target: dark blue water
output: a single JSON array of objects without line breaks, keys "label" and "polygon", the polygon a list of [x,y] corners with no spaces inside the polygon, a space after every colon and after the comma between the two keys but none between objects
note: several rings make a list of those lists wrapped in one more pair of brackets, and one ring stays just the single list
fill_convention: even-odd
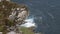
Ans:
[{"label": "dark blue water", "polygon": [[37,23],[37,27],[35,31],[36,32],[43,32],[45,34],[60,34],[60,0],[14,0],[12,1],[16,2],[20,4],[21,3],[26,4],[29,8],[31,17],[32,16],[34,16],[35,20],[36,25]]}]

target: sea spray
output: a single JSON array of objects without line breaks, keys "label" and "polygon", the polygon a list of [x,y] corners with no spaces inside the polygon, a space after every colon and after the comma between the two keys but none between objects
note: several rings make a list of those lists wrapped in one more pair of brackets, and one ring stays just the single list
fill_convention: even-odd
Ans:
[{"label": "sea spray", "polygon": [[29,28],[30,27],[36,27],[36,25],[34,21],[34,18],[30,18],[25,20],[26,22],[26,23],[21,25],[21,26]]}]

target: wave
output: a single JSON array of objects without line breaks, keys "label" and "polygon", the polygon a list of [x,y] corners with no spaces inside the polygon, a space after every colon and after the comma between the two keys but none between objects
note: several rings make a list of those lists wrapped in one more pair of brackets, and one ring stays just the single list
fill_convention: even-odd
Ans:
[{"label": "wave", "polygon": [[25,20],[26,22],[26,23],[21,25],[21,26],[29,28],[30,27],[36,27],[36,23],[34,22],[34,18],[30,18]]}]

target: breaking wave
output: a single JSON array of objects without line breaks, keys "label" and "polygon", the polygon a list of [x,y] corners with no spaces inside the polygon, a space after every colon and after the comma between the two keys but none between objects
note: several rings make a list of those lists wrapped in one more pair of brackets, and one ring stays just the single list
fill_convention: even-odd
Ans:
[{"label": "breaking wave", "polygon": [[26,22],[26,23],[21,25],[21,26],[29,28],[30,27],[36,27],[36,23],[34,22],[34,18],[30,18],[25,20]]}]

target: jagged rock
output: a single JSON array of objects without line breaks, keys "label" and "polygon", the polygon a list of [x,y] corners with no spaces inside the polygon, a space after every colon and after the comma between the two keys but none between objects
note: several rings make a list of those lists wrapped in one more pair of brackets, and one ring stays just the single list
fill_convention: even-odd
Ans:
[{"label": "jagged rock", "polygon": [[[28,15],[29,13],[27,7],[23,4],[19,5],[21,4],[18,4],[14,3],[9,0],[0,0],[0,25],[1,23],[0,28],[2,24],[3,28],[2,27],[3,31],[0,31],[4,33],[2,34],[6,34],[9,29],[7,28],[9,27],[16,26],[16,24],[20,24],[18,23],[22,24]],[[17,26],[16,28],[18,29]],[[14,29],[14,28],[13,27],[13,29]]]}]

